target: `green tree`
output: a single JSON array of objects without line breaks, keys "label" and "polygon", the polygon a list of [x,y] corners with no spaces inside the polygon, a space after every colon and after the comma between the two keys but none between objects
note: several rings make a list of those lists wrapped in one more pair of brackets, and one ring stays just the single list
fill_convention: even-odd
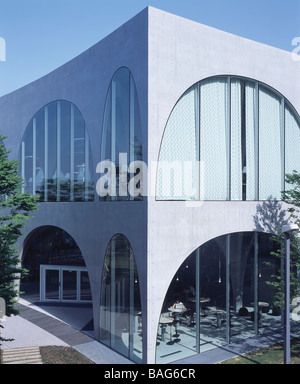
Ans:
[{"label": "green tree", "polygon": [[293,220],[299,224],[300,220],[298,216],[297,217],[297,212],[299,212],[300,204],[300,173],[294,170],[291,174],[287,174],[285,178],[286,179],[286,183],[290,185],[290,188],[282,193],[282,200],[292,205],[292,206],[287,209],[291,213]]},{"label": "green tree", "polygon": [[[272,303],[273,308],[278,309],[283,309],[284,303],[284,268],[283,266],[285,254],[285,249],[284,245],[285,237],[280,228],[277,235],[273,237],[274,242],[278,244],[277,250],[271,254],[281,261],[278,263],[274,263],[266,262],[266,265],[273,267],[272,281],[266,283],[274,289],[274,294],[273,298]],[[296,234],[291,234],[290,265],[291,265],[290,278],[290,290],[291,300],[299,296],[300,281],[299,280],[300,252],[299,254],[300,246],[299,239]]]},{"label": "green tree", "polygon": [[[290,187],[286,191],[282,192],[282,200],[289,204],[289,206],[287,210],[290,214],[290,221],[296,223],[300,229],[300,173],[294,170],[291,174],[286,174],[286,182]],[[292,267],[291,276],[291,298],[299,297],[300,293],[300,244],[299,231],[291,234],[291,269]]]},{"label": "green tree", "polygon": [[[17,240],[23,233],[23,229],[27,220],[31,217],[30,213],[37,209],[37,197],[21,192],[23,180],[18,173],[19,162],[15,160],[9,160],[8,156],[9,152],[6,149],[3,143],[4,137],[0,135],[0,229],[0,297],[5,300],[6,308],[6,316],[9,316],[18,314],[18,310],[16,306],[19,294],[18,285],[20,278],[27,272],[19,265],[21,265],[16,245]],[[0,335],[0,345],[3,340]],[[0,330],[4,327],[0,323]]]},{"label": "green tree", "polygon": [[[278,246],[277,251],[272,253],[281,262],[275,264],[267,263],[268,265],[273,267],[274,273],[272,276],[272,281],[268,282],[268,285],[272,286],[275,293],[273,299],[273,307],[280,309],[282,309],[284,304],[284,276],[283,263],[285,255],[285,250],[284,243],[285,237],[282,231],[282,225],[289,223],[296,223],[300,229],[300,173],[294,170],[291,174],[287,174],[285,178],[288,188],[282,194],[282,200],[288,204],[287,208],[281,211],[281,216],[280,225],[276,225],[273,232],[277,233],[273,238]],[[299,233],[297,232],[291,234],[291,246],[290,250],[291,268],[290,283],[291,299],[299,297],[300,291],[300,281],[299,277],[300,265],[300,244]]]}]

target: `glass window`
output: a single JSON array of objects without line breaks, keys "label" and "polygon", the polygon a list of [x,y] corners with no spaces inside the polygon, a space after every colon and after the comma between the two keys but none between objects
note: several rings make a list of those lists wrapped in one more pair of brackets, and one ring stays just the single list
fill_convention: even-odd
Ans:
[{"label": "glass window", "polygon": [[[291,108],[287,107],[285,109],[285,128],[286,126],[285,133],[285,174],[291,174],[295,170],[299,171],[300,167],[300,159],[299,152],[300,144],[299,146],[300,138],[300,127],[299,122],[296,118],[295,113],[292,112]],[[286,189],[291,188],[290,184],[286,183],[285,186]]]},{"label": "glass window", "polygon": [[[85,140],[85,126],[83,118],[78,109],[74,108],[74,106],[71,106],[71,141],[73,144],[71,147],[71,151],[73,151],[73,156],[70,157],[74,159],[71,165],[71,188],[72,198],[75,201],[85,201],[85,169],[86,165]],[[90,178],[86,181],[90,180]]]},{"label": "glass window", "polygon": [[[168,121],[161,147],[160,154],[160,160],[158,172],[158,187],[157,200],[194,200],[198,198],[199,190],[199,181],[197,171],[197,163],[199,156],[197,149],[197,137],[196,124],[198,117],[197,100],[198,94],[196,85],[185,93],[177,104]],[[191,186],[190,190],[186,190],[185,186]]]},{"label": "glass window", "polygon": [[242,124],[242,116],[243,112],[242,99],[242,94],[244,91],[244,86],[243,82],[239,79],[233,79],[231,83],[231,200],[243,200],[243,186],[245,182],[243,170],[246,164],[245,153],[245,132],[244,127]]},{"label": "glass window", "polygon": [[243,184],[245,180],[245,186],[243,190],[243,200],[257,200],[257,182],[256,178],[258,166],[258,143],[258,118],[256,108],[258,101],[257,99],[258,97],[255,83],[250,82],[246,81],[245,84],[245,150],[245,156],[243,170]]},{"label": "glass window", "polygon": [[281,127],[280,104],[280,99],[264,87],[260,87],[259,94],[259,199],[266,200],[270,198],[270,197],[280,199],[282,187],[282,176],[281,167],[282,163],[281,158],[282,154],[281,147]]},{"label": "glass window", "polygon": [[[41,196],[44,194],[45,176],[45,157],[44,153],[45,137],[45,115],[44,110],[40,110],[37,114],[33,121],[33,139],[35,142],[33,148],[34,152],[34,167],[35,171],[33,175],[34,184],[33,186],[34,194],[40,194]],[[42,127],[41,129],[37,129],[37,127]]]},{"label": "glass window", "polygon": [[272,311],[273,300],[275,291],[271,284],[280,274],[280,259],[272,254],[278,250],[278,245],[271,234],[252,232],[243,232],[225,235],[211,240],[201,246],[190,255],[182,264],[174,276],[167,292],[162,309],[158,326],[156,363],[167,363],[216,348],[232,342],[238,342],[255,335],[260,331],[266,331],[281,328],[281,318]]},{"label": "glass window", "polygon": [[228,159],[227,136],[227,124],[228,92],[226,79],[218,79],[202,82],[200,90],[200,149],[201,173],[200,180],[201,184],[200,191],[200,200],[227,200],[228,196],[227,182],[228,178]]},{"label": "glass window", "polygon": [[22,175],[24,182],[24,192],[33,194],[33,122],[31,121],[26,130],[24,137],[22,141],[21,151],[22,155]]},{"label": "glass window", "polygon": [[[45,108],[47,128],[45,135],[49,139],[45,141],[45,159],[48,164],[46,167],[46,172],[45,197],[44,201],[57,201],[57,102],[49,103]],[[41,196],[41,201],[43,201],[42,198]]]},{"label": "glass window", "polygon": [[138,363],[142,363],[142,328],[141,305],[138,276],[133,253],[129,242],[127,238],[121,234],[117,234],[111,240],[107,249],[103,268],[101,294],[100,309],[100,341],[111,348],[133,361]]},{"label": "glass window", "polygon": [[129,139],[130,99],[130,73],[126,68],[122,68],[117,71],[112,81],[112,131],[116,139],[114,143],[112,143],[113,147],[113,152],[115,156],[112,160],[116,162],[117,168],[119,164],[119,159],[117,154],[124,153],[129,154]]},{"label": "glass window", "polygon": [[58,155],[58,163],[57,167],[58,177],[58,193],[59,201],[70,201],[70,153],[71,145],[70,128],[71,112],[70,103],[62,101],[58,101],[58,132],[59,136],[58,141],[58,147],[60,152]]},{"label": "glass window", "polygon": [[[40,296],[40,265],[71,266],[85,267],[85,261],[82,253],[74,239],[66,232],[60,228],[51,226],[38,229],[35,233],[31,235],[24,249],[22,260],[22,267],[27,269],[29,272],[24,278],[21,283],[21,291],[30,299],[39,300]],[[85,277],[85,296],[90,296],[90,287],[87,286],[88,280],[88,274]]]},{"label": "glass window", "polygon": [[[156,200],[267,200],[271,197],[279,199],[284,188],[284,175],[294,169],[300,172],[300,164],[295,150],[299,144],[299,117],[286,100],[271,88],[258,82],[233,76],[224,77],[220,76],[204,80],[189,88],[177,102],[168,119],[162,139],[158,162]],[[186,162],[193,165],[186,168],[181,165]]]},{"label": "glass window", "polygon": [[21,164],[20,171],[24,181],[24,191],[32,194],[36,194],[40,196],[40,201],[93,201],[93,177],[92,160],[89,139],[83,118],[80,112],[76,106],[70,102],[61,100],[48,104],[37,113],[30,122],[25,132],[22,142],[19,154],[19,159]]},{"label": "glass window", "polygon": [[255,244],[257,240],[256,234],[251,232],[245,232],[243,233],[236,233],[226,236],[227,244],[229,251],[230,277],[229,276],[230,286],[229,300],[230,306],[230,314],[232,329],[230,333],[230,342],[236,342],[255,335],[254,323],[250,317],[253,310],[254,297],[255,293],[254,274],[254,260],[256,248]]},{"label": "glass window", "polygon": [[[116,168],[116,192],[112,197],[108,192],[101,196],[101,201],[126,200],[141,200],[143,193],[138,193],[140,188],[140,184],[136,186],[137,193],[130,193],[128,186],[129,180],[136,175],[130,173],[128,169],[130,162],[142,160],[142,142],[140,113],[138,101],[137,92],[132,75],[127,68],[121,67],[115,74],[111,82],[108,92],[106,100],[103,124],[101,151],[101,161],[110,160]],[[107,182],[103,187],[109,191]]]}]

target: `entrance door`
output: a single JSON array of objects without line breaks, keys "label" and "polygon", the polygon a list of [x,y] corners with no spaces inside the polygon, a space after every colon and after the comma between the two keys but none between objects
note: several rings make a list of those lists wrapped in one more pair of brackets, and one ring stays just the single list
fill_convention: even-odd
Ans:
[{"label": "entrance door", "polygon": [[48,269],[44,271],[44,273],[45,299],[48,300],[55,301],[60,299],[60,274],[58,269]]},{"label": "entrance door", "polygon": [[[66,302],[91,302],[91,293],[87,270],[83,267],[58,266],[48,265],[40,265],[40,300],[43,301]],[[83,283],[83,277],[85,277],[84,284]]]}]

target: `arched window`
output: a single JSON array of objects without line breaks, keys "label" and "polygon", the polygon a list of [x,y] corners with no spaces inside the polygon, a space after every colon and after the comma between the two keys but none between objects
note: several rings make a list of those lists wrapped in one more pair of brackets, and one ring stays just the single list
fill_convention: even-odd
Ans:
[{"label": "arched window", "polygon": [[22,267],[28,270],[28,274],[24,278],[21,283],[21,290],[28,300],[42,301],[83,302],[91,301],[91,291],[88,273],[86,267],[83,255],[75,240],[67,232],[60,228],[53,226],[47,226],[38,228],[29,235],[25,243],[22,260]]},{"label": "arched window", "polygon": [[142,330],[141,303],[138,277],[135,260],[132,249],[128,240],[124,235],[116,234],[111,240],[107,248],[103,268],[100,307],[100,341],[129,359],[138,363],[142,363]]},{"label": "arched window", "polygon": [[[135,186],[136,192],[131,194],[128,181],[140,170],[136,169],[128,169],[129,164],[133,162],[142,161],[142,141],[140,112],[136,88],[131,72],[125,67],[121,67],[114,75],[109,88],[105,106],[101,151],[101,161],[110,160],[114,167],[116,182],[116,188],[115,193],[108,193],[104,190],[101,197],[101,201],[128,200],[141,200],[142,196],[138,193],[139,185]],[[111,186],[107,185],[108,192]]]},{"label": "arched window", "polygon": [[93,169],[92,158],[89,139],[84,120],[81,113],[75,105],[67,101],[61,100],[48,104],[36,113],[28,125],[24,135],[19,153],[20,171],[24,181],[24,191],[34,195],[40,195],[40,202],[67,201],[93,201]]},{"label": "arched window", "polygon": [[[174,276],[167,292],[163,305],[159,323],[157,346],[157,363],[166,363],[215,348],[226,344],[240,341],[256,335],[261,331],[275,330],[281,328],[281,316],[277,311],[276,302],[272,282],[276,282],[281,270],[280,258],[272,254],[280,249],[280,244],[271,234],[254,232],[240,232],[221,236],[206,242],[194,251],[181,265]],[[165,353],[167,346],[169,353]]]},{"label": "arched window", "polygon": [[300,171],[300,157],[298,153],[300,142],[300,123],[299,116],[288,101],[273,89],[257,81],[231,76],[220,76],[203,80],[189,88],[178,101],[169,117],[163,136],[159,157],[156,199],[164,200],[267,200],[271,197],[281,199],[281,193],[285,188],[285,174],[296,170]]}]

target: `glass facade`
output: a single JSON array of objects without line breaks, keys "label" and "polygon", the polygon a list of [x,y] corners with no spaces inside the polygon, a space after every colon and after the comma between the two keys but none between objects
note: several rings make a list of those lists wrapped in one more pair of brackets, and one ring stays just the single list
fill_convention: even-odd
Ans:
[{"label": "glass facade", "polygon": [[156,363],[166,363],[209,350],[232,342],[236,342],[258,334],[263,331],[281,328],[281,316],[273,308],[274,289],[268,284],[276,279],[276,273],[281,270],[280,259],[270,253],[277,251],[279,246],[272,236],[266,233],[248,232],[242,232],[222,236],[214,239],[202,245],[187,258],[176,273],[169,287],[162,309],[158,331],[157,340]]},{"label": "glass facade", "polygon": [[102,136],[101,153],[101,161],[111,161],[115,167],[116,179],[115,194],[111,185],[107,184],[101,194],[101,201],[128,200],[141,200],[143,194],[138,192],[141,185],[134,185],[135,192],[130,190],[130,185],[129,180],[141,172],[139,166],[129,170],[129,164],[135,161],[138,166],[138,162],[142,160],[142,140],[140,114],[137,93],[133,78],[129,70],[125,67],[121,67],[115,74],[111,82],[108,92],[105,107]]},{"label": "glass facade", "polygon": [[39,195],[41,202],[78,201],[93,201],[94,197],[93,176],[93,165],[89,139],[84,120],[78,108],[73,104],[67,101],[60,100],[51,103],[39,110],[27,126],[21,145],[19,153],[20,171],[24,181],[23,191],[27,192],[34,195]]},{"label": "glass facade", "polygon": [[220,76],[204,80],[194,85],[184,93],[175,106],[167,122],[160,149],[157,179],[156,200],[267,200],[271,198],[280,199],[285,186],[285,174],[295,170],[300,170],[299,156],[297,150],[300,144],[300,123],[298,114],[284,98],[274,90],[256,81],[232,76]]},{"label": "glass facade", "polygon": [[103,268],[100,307],[100,341],[104,344],[133,361],[138,363],[142,363],[142,318],[140,294],[138,276],[134,257],[132,249],[128,240],[124,235],[118,234],[111,239],[107,249]]}]

